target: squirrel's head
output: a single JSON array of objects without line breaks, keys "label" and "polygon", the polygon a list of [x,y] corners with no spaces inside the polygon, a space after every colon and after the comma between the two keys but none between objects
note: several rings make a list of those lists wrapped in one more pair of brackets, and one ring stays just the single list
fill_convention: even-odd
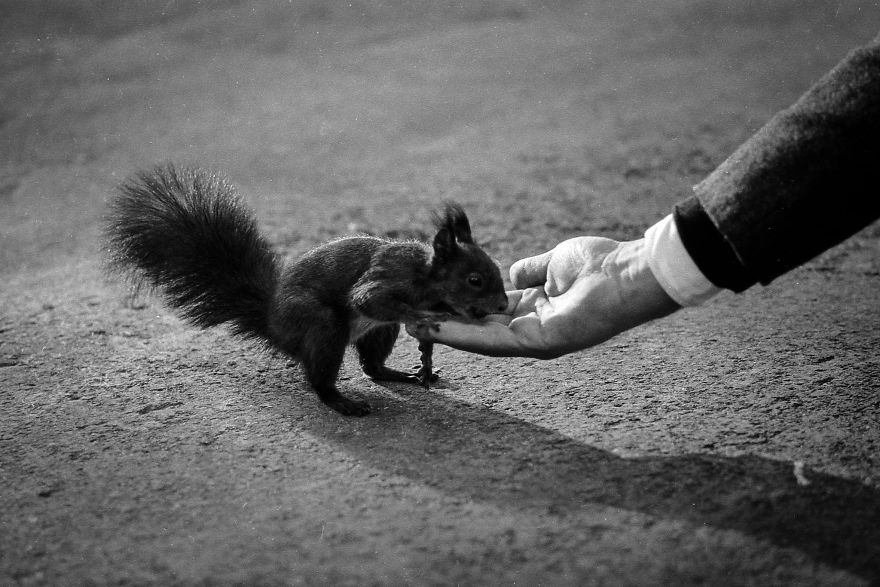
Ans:
[{"label": "squirrel's head", "polygon": [[434,221],[437,231],[433,241],[433,253],[431,263],[432,282],[441,287],[442,304],[456,314],[468,318],[480,319],[489,314],[505,311],[508,302],[499,268],[479,245],[474,242],[469,222],[464,210],[457,204],[447,202],[442,214],[435,214]]}]

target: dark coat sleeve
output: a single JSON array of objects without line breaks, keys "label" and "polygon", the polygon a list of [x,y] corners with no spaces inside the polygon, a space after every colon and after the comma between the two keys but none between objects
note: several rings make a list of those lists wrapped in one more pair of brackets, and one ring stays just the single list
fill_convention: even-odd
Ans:
[{"label": "dark coat sleeve", "polygon": [[776,115],[694,189],[694,196],[677,205],[673,214],[683,243],[707,278],[718,286],[740,292],[757,282],[765,284],[855,233],[880,216],[880,36],[871,43],[852,52],[790,107]]}]

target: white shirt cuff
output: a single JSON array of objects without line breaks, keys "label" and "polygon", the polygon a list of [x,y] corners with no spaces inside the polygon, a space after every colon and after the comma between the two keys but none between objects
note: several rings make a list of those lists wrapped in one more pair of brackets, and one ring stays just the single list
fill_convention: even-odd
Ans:
[{"label": "white shirt cuff", "polygon": [[722,290],[710,282],[701,272],[687,251],[682,242],[672,215],[670,214],[649,228],[645,234],[645,252],[650,269],[661,286],[672,299],[683,307],[700,305]]}]

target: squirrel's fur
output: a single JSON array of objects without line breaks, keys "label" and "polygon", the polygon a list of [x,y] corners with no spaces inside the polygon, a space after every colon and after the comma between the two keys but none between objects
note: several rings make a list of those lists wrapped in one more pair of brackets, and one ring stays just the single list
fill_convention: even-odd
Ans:
[{"label": "squirrel's fur", "polygon": [[335,384],[347,344],[355,344],[364,373],[377,380],[419,381],[419,377],[388,368],[384,364],[391,351],[403,321],[440,319],[452,315],[473,319],[504,310],[507,302],[499,269],[473,240],[467,216],[459,206],[450,203],[434,218],[437,232],[431,244],[366,236],[345,237],[323,244],[285,265],[259,231],[253,214],[243,206],[233,186],[221,177],[201,169],[179,168],[169,164],[140,173],[121,185],[110,206],[105,229],[110,268],[127,275],[136,287],[146,286],[161,293],[166,303],[192,324],[203,328],[227,323],[236,335],[258,339],[284,352],[302,364],[310,384],[324,402],[343,414],[364,415],[370,411],[366,402],[349,400],[340,394]]}]

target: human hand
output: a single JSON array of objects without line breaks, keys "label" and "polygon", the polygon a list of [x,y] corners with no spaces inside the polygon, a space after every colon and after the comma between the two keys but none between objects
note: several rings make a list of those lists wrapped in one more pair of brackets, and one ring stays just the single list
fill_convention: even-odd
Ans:
[{"label": "human hand", "polygon": [[445,321],[428,328],[412,323],[407,324],[407,331],[418,338],[481,354],[497,356],[525,356],[548,359],[593,346],[637,325],[669,314],[680,308],[663,290],[652,273],[643,254],[644,239],[622,242],[600,237],[578,237],[564,241],[547,253],[517,261],[510,269],[511,281],[517,290],[508,292],[509,304],[505,314],[492,315],[480,322]]}]

